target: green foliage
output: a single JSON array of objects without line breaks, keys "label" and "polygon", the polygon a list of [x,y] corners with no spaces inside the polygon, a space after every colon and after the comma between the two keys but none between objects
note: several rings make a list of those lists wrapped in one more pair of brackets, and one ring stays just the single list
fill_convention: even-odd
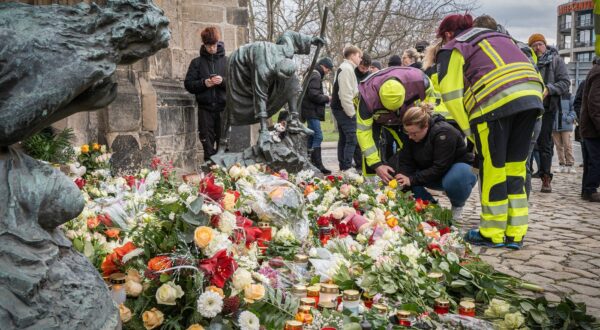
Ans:
[{"label": "green foliage", "polygon": [[70,143],[74,136],[72,128],[67,128],[57,134],[52,132],[52,129],[48,128],[28,138],[22,142],[22,144],[27,154],[34,158],[52,163],[64,164],[74,159],[75,155]]},{"label": "green foliage", "polygon": [[259,317],[261,325],[269,329],[283,329],[285,322],[288,320],[294,319],[294,317],[299,305],[299,301],[292,295],[280,289],[274,289],[266,285],[266,293],[263,299],[248,306],[248,310],[249,310]]}]

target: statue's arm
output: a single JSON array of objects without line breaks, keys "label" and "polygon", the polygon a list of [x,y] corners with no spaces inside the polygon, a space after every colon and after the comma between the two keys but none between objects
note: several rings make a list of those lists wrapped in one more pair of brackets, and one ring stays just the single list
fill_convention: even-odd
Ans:
[{"label": "statue's arm", "polygon": [[269,85],[268,76],[258,68],[254,68],[253,73],[253,79],[252,86],[254,98],[254,106],[257,114],[264,113],[266,117],[267,110],[268,90]]},{"label": "statue's arm", "polygon": [[278,41],[278,44],[283,44],[292,49],[294,54],[302,54],[306,55],[310,54],[312,42],[313,37],[311,36],[293,31],[285,31]]}]

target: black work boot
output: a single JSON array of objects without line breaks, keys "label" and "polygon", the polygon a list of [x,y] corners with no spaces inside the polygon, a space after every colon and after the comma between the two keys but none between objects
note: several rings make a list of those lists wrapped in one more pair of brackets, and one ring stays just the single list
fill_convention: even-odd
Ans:
[{"label": "black work boot", "polygon": [[332,172],[324,167],[323,163],[322,162],[321,147],[317,147],[312,150],[311,157],[312,164],[320,170],[322,174],[327,175],[331,174]]}]

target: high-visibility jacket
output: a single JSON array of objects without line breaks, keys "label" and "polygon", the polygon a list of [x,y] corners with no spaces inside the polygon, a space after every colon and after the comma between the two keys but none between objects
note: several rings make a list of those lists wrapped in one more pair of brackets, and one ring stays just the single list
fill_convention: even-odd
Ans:
[{"label": "high-visibility jacket", "polygon": [[595,0],[593,14],[594,12],[594,21],[596,38],[595,45],[595,52],[597,56],[600,56],[600,0]]},{"label": "high-visibility jacket", "polygon": [[442,47],[437,56],[438,77],[443,101],[455,120],[467,137],[471,135],[471,126],[486,121],[497,119],[530,109],[539,109],[544,85],[539,74],[528,58],[516,44],[512,38],[504,34],[487,29],[479,28],[472,28],[465,31]]},{"label": "high-visibility jacket", "polygon": [[[382,162],[373,134],[373,127],[378,124],[384,127],[395,127],[399,128],[401,126],[402,116],[409,107],[420,101],[430,102],[434,104],[438,103],[436,99],[436,95],[430,80],[423,72],[418,69],[407,67],[393,67],[377,72],[361,82],[359,86],[359,97],[354,101],[357,108],[357,137],[360,148],[368,166],[375,168]],[[378,92],[382,84],[389,79],[396,79],[402,83],[405,88],[406,95],[404,105],[396,112],[386,110],[381,103]],[[388,129],[400,147],[403,145],[396,129]],[[375,121],[380,118],[385,120]],[[437,98],[441,97],[438,93]]]},{"label": "high-visibility jacket", "polygon": [[436,99],[436,105],[434,111],[437,114],[441,115],[445,120],[450,122],[455,121],[445,105],[442,100],[441,95],[439,87],[438,76],[435,65],[427,69],[425,72],[430,79],[433,85],[434,90],[433,93]]}]

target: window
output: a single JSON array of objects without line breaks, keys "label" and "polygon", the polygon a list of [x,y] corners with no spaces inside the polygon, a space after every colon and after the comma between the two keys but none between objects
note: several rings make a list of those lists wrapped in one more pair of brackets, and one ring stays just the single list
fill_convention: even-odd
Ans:
[{"label": "window", "polygon": [[563,29],[570,29],[572,25],[572,16],[571,14],[567,14],[560,17],[560,28]]},{"label": "window", "polygon": [[577,62],[591,62],[593,57],[593,52],[581,52],[583,53],[578,53],[576,54]]},{"label": "window", "polygon": [[579,43],[578,47],[586,47],[590,45],[591,44],[592,36],[591,30],[580,30],[578,36],[578,43]]},{"label": "window", "polygon": [[592,25],[592,14],[588,12],[589,13],[580,14],[578,18],[578,26],[587,26]]},{"label": "window", "polygon": [[567,49],[572,47],[571,44],[571,37],[570,35],[567,35],[563,36],[563,49]]}]

